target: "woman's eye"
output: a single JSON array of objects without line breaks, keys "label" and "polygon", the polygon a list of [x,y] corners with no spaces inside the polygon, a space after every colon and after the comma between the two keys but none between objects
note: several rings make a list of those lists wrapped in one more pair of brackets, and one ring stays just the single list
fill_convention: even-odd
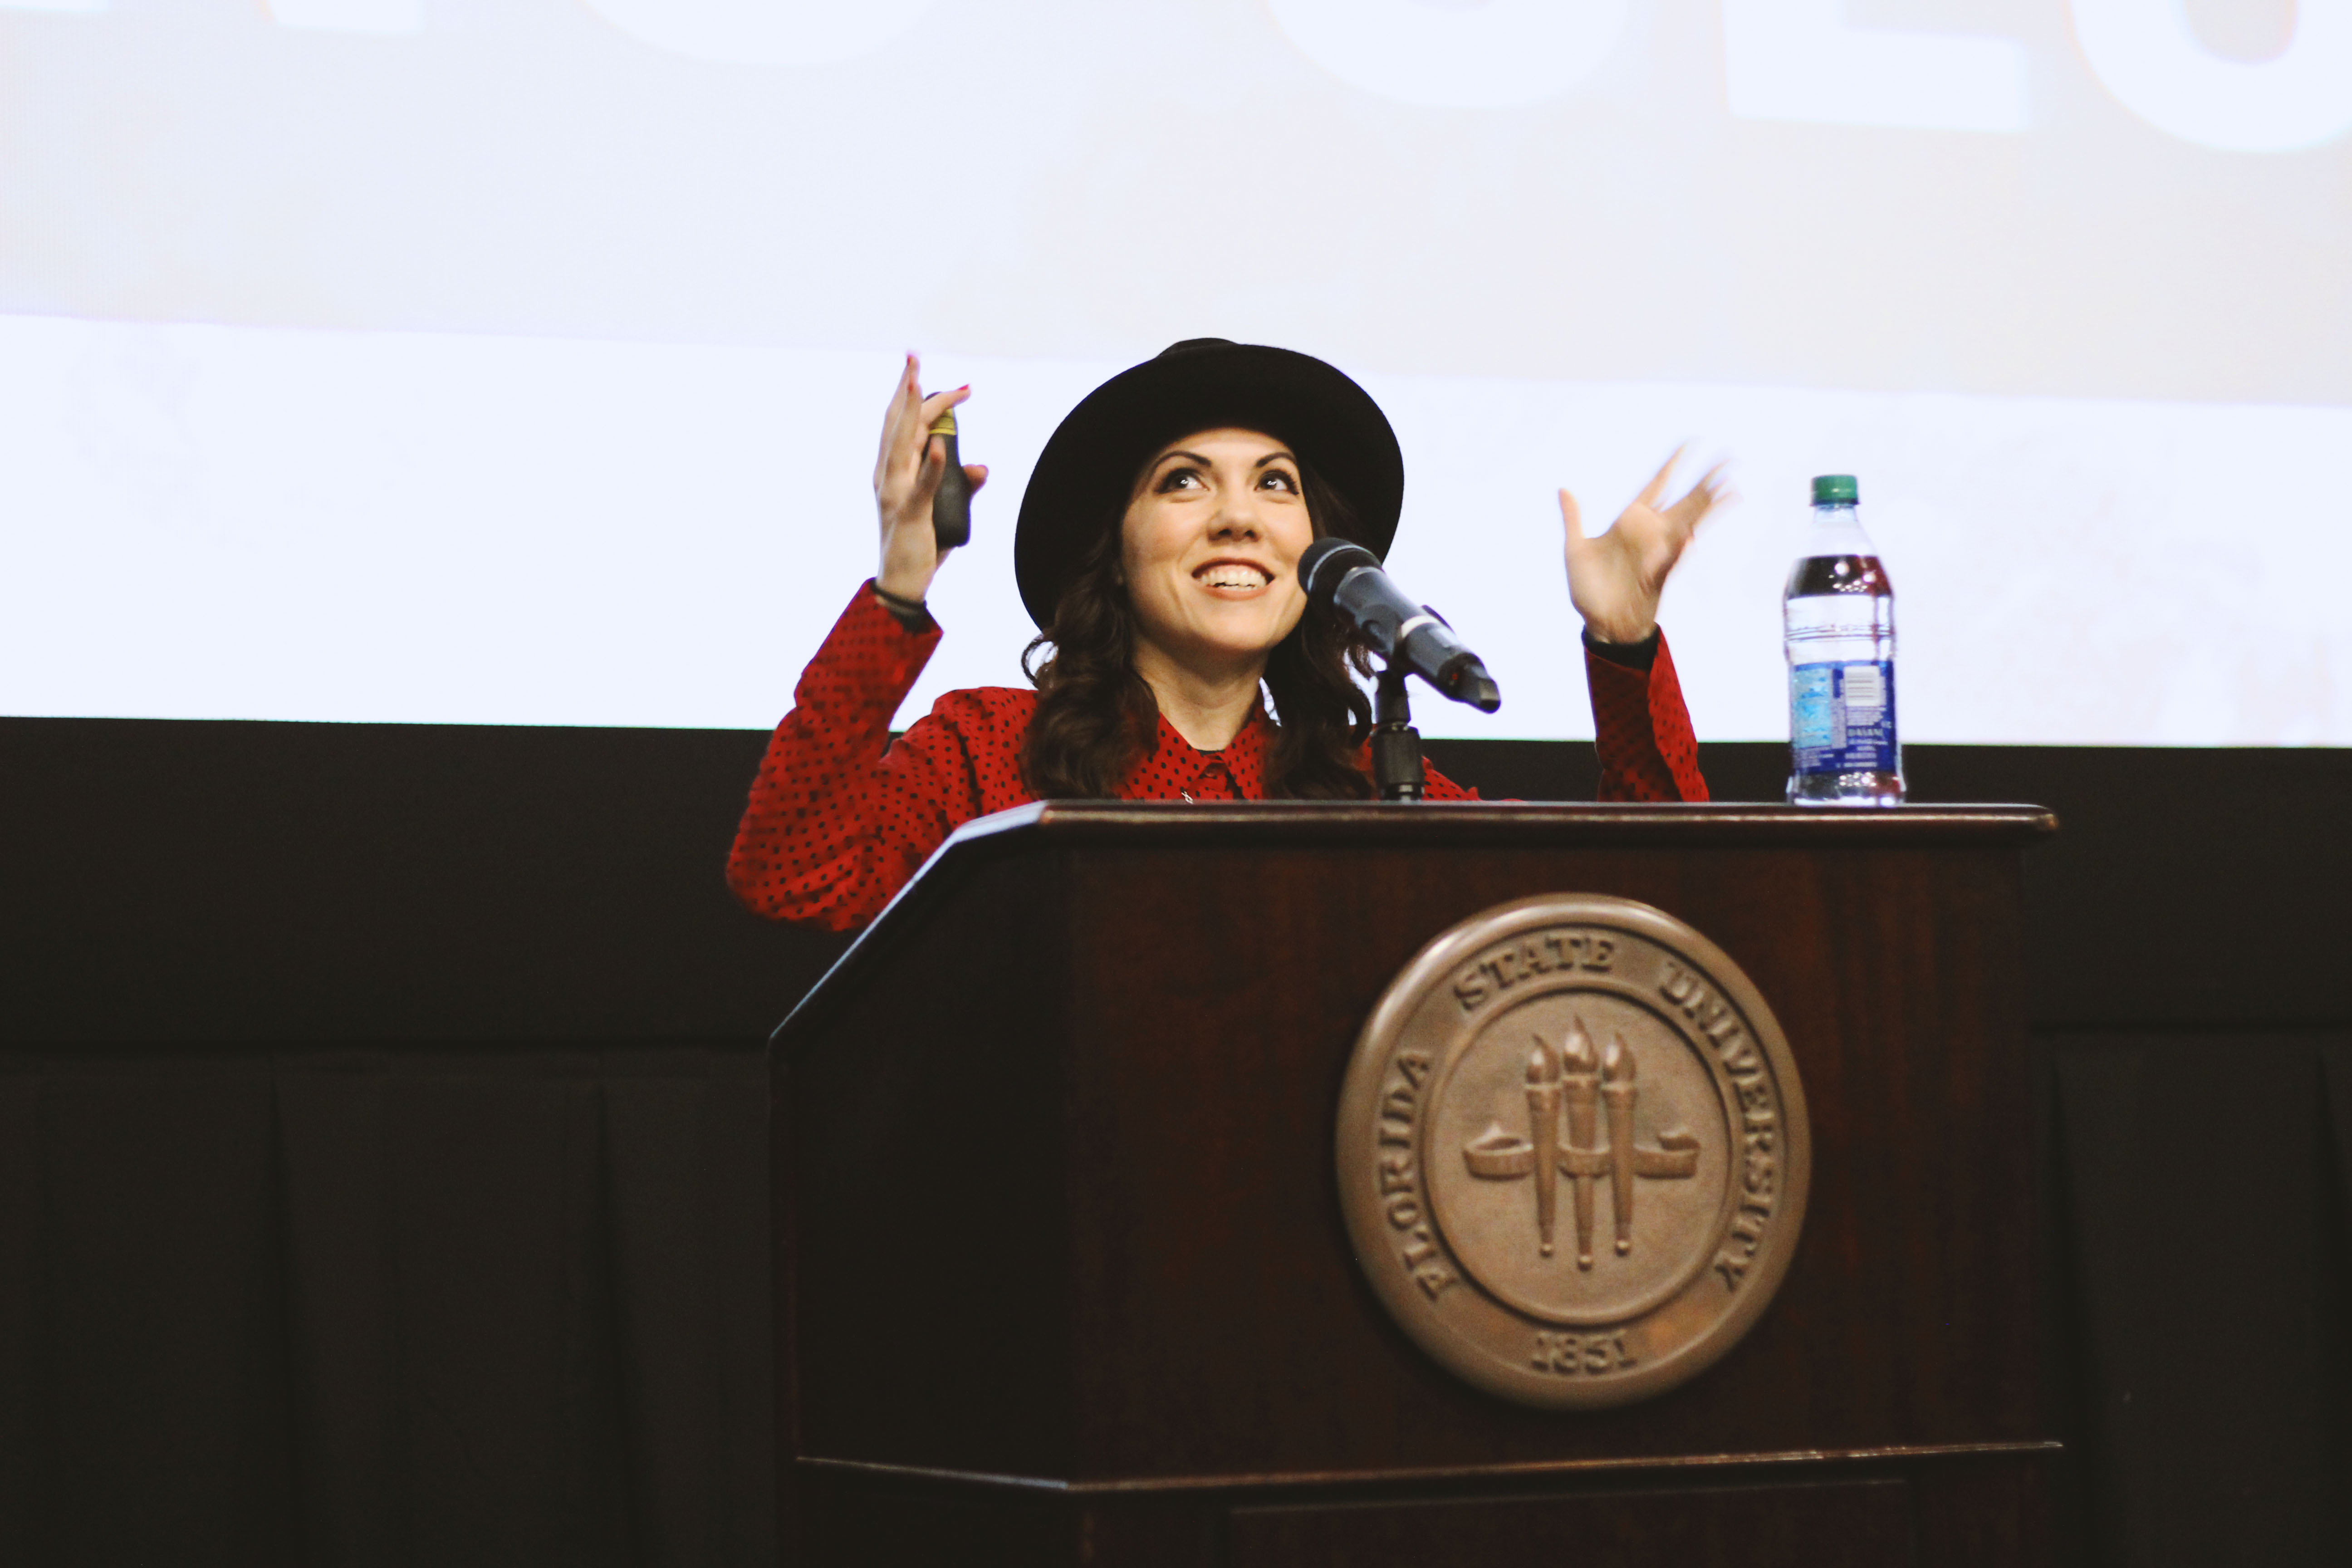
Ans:
[{"label": "woman's eye", "polygon": [[1184,489],[1200,489],[1201,479],[1197,470],[1187,468],[1178,468],[1171,471],[1163,477],[1159,488],[1163,492]]},{"label": "woman's eye", "polygon": [[1298,485],[1295,477],[1278,470],[1271,470],[1265,475],[1262,482],[1265,486],[1295,494],[1298,492]]}]

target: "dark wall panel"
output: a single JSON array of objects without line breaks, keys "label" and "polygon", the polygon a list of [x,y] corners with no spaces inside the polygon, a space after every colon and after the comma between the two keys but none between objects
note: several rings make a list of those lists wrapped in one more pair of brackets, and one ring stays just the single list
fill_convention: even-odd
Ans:
[{"label": "dark wall panel", "polygon": [[[1931,803],[2032,802],[2057,811],[2063,831],[2026,858],[2032,1016],[2043,1028],[2311,1026],[2352,1021],[2352,973],[2341,952],[2352,927],[2342,889],[2352,886],[2352,750],[1912,746],[1905,753],[1913,799]],[[1427,748],[1437,765],[1495,796],[1590,799],[1598,774],[1589,747],[1440,740]],[[1780,743],[1704,744],[1701,763],[1717,800],[1776,801],[1783,797],[1789,753]]]},{"label": "dark wall panel", "polygon": [[[232,723],[0,719],[0,963],[6,964],[0,1038],[79,1039],[752,1037],[764,1032],[841,949],[840,939],[744,918],[723,888],[720,867],[764,738],[755,732]],[[2058,809],[2064,831],[2029,858],[2030,941],[2036,1021],[2049,1026],[2316,1025],[2352,1019],[2352,989],[2340,978],[2338,889],[2352,883],[2352,752],[1920,746],[1906,752],[1916,799],[2034,801]],[[1587,745],[1434,741],[1432,761],[1493,796],[1590,799],[1596,773]],[[1785,775],[1784,746],[1712,743],[1702,756],[1717,799],[1778,799]]]},{"label": "dark wall panel", "polygon": [[55,1040],[760,1038],[840,950],[839,939],[747,919],[722,885],[724,858],[765,737],[744,732],[0,719],[0,948],[5,948],[0,1037]]}]

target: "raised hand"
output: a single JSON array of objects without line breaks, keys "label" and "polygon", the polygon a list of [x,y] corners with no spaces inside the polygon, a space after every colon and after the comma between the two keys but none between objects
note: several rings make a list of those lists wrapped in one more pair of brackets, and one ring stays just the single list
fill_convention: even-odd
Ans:
[{"label": "raised hand", "polygon": [[[880,527],[880,562],[875,583],[886,593],[907,600],[922,601],[941,561],[931,521],[932,501],[945,467],[944,442],[929,436],[929,427],[944,412],[969,399],[970,386],[925,396],[920,390],[919,360],[910,353],[886,414],[874,481]],[[986,481],[987,470],[983,465],[966,465],[963,468],[971,490],[977,492]]]},{"label": "raised hand", "polygon": [[1565,530],[1565,556],[1571,599],[1594,640],[1616,644],[1640,643],[1648,637],[1655,626],[1657,606],[1665,582],[1695,531],[1710,511],[1728,499],[1720,465],[1708,470],[1685,494],[1667,506],[1659,504],[1681,453],[1678,449],[1605,533],[1588,539],[1583,532],[1578,503],[1565,488],[1559,492]]}]

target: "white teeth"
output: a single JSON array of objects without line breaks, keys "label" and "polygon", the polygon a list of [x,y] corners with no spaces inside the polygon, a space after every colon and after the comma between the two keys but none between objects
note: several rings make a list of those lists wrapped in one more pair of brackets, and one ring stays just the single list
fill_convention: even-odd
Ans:
[{"label": "white teeth", "polygon": [[1224,563],[1203,570],[1201,578],[1205,586],[1252,590],[1266,585],[1270,580],[1267,574],[1255,567]]}]

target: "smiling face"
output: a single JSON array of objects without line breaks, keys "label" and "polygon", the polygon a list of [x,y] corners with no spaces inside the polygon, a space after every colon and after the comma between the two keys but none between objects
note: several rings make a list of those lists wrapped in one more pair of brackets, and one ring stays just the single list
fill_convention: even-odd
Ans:
[{"label": "smiling face", "polygon": [[1316,535],[1302,490],[1297,461],[1286,446],[1260,433],[1238,429],[1202,431],[1167,445],[1145,466],[1132,494],[1122,529],[1122,575],[1139,623],[1139,668],[1162,659],[1196,675],[1213,679],[1262,668],[1265,657],[1298,624],[1307,605],[1296,574],[1298,558]]}]

